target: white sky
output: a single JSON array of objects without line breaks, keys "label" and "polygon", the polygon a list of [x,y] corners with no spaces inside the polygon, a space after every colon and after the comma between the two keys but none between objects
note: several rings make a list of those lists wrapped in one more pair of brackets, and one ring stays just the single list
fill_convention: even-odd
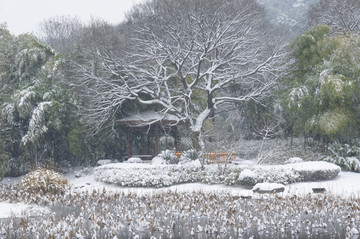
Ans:
[{"label": "white sky", "polygon": [[8,27],[12,34],[31,33],[39,33],[39,23],[44,20],[52,17],[61,16],[77,16],[83,21],[88,22],[91,17],[104,19],[110,23],[118,23],[124,20],[125,13],[129,11],[133,5],[145,1],[143,0],[0,0],[0,23],[6,22]]}]

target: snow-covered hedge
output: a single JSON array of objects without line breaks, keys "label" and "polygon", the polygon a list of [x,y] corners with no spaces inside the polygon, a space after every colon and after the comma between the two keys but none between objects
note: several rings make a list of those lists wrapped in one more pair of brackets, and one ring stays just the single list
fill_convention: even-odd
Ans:
[{"label": "snow-covered hedge", "polygon": [[340,167],[330,163],[324,162],[307,162],[284,165],[258,166],[258,165],[245,169],[240,165],[205,165],[203,170],[198,159],[185,164],[171,165],[128,164],[124,163],[104,165],[95,169],[95,179],[102,182],[116,184],[121,186],[134,187],[160,187],[169,186],[182,183],[198,182],[210,184],[220,184],[233,185],[240,184],[249,186],[253,186],[257,183],[264,182],[288,184],[294,182],[311,181],[326,180],[336,177],[340,171]]},{"label": "snow-covered hedge", "polygon": [[65,177],[58,173],[52,170],[42,169],[37,169],[37,170],[30,172],[26,175],[18,182],[17,186],[21,189],[26,191],[30,193],[38,193],[42,194],[51,193],[55,194],[59,193],[63,193],[69,189],[69,185],[68,181]]},{"label": "snow-covered hedge", "polygon": [[240,174],[239,179],[240,184],[251,185],[261,182],[279,183],[286,184],[297,182],[312,181],[327,180],[336,177],[341,170],[339,166],[331,163],[319,161],[314,161],[312,162],[306,162],[283,165],[259,166],[260,165],[254,166],[245,170]]},{"label": "snow-covered hedge", "polygon": [[205,165],[204,169],[202,170],[201,164],[198,159],[185,164],[180,165],[167,165],[129,164],[123,163],[106,165],[96,168],[94,175],[96,180],[102,182],[116,184],[121,186],[136,187],[161,187],[184,183],[197,182],[212,184],[222,184],[233,185],[237,183],[237,180],[242,169],[240,166],[232,165],[227,165],[224,170],[224,166],[212,165]]}]

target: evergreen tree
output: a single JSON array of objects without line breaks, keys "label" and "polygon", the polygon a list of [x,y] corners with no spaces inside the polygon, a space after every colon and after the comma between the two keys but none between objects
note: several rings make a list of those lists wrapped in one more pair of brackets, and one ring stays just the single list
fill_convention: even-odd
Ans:
[{"label": "evergreen tree", "polygon": [[330,28],[324,25],[319,25],[297,38],[292,45],[293,54],[297,61],[297,66],[292,77],[283,82],[287,85],[287,89],[283,96],[283,104],[286,110],[287,116],[291,124],[294,131],[324,142],[329,142],[335,140],[347,142],[358,136],[359,132],[357,118],[359,112],[358,103],[360,59],[360,37],[354,34],[335,36],[329,36]]}]

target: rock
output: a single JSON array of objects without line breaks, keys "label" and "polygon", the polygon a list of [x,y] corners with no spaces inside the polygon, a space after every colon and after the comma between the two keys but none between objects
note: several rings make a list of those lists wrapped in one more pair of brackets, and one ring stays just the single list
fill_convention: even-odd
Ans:
[{"label": "rock", "polygon": [[252,196],[247,196],[243,195],[239,197],[242,199],[252,199]]},{"label": "rock", "polygon": [[312,191],[315,193],[322,193],[326,192],[326,189],[324,188],[312,188]]},{"label": "rock", "polygon": [[112,162],[112,160],[110,159],[102,159],[97,161],[97,166],[102,166],[107,164],[111,164]]},{"label": "rock", "polygon": [[283,184],[273,183],[258,183],[253,187],[252,191],[258,193],[275,193],[284,192],[285,188]]}]

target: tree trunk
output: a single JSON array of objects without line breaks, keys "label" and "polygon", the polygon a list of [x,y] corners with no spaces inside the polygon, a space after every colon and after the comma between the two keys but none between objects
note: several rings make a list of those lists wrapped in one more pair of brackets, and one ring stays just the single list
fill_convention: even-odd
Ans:
[{"label": "tree trunk", "polygon": [[201,145],[200,132],[198,132],[190,131],[190,136],[193,148],[197,151],[201,151],[203,150]]}]

